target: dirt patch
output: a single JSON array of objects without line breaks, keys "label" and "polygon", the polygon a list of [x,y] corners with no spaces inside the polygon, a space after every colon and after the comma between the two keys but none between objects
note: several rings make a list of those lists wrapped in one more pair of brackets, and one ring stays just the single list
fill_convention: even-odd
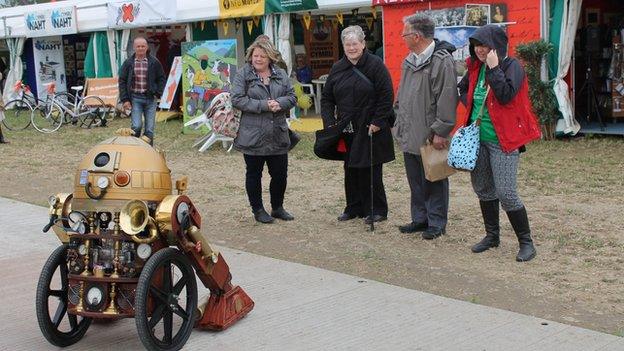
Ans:
[{"label": "dirt patch", "polygon": [[[452,176],[448,234],[435,241],[425,241],[416,236],[400,234],[396,226],[409,222],[409,192],[401,157],[384,167],[384,178],[390,210],[388,221],[378,224],[372,234],[362,220],[339,222],[335,219],[344,206],[342,163],[318,160],[311,153],[312,135],[304,135],[302,142],[290,156],[289,177],[285,207],[295,215],[296,221],[264,225],[254,223],[248,204],[244,187],[244,161],[238,152],[226,153],[218,144],[202,155],[191,148],[194,136],[179,134],[180,121],[157,125],[157,145],[166,151],[173,177],[189,176],[190,186],[189,196],[201,210],[205,234],[214,243],[263,255],[360,276],[401,286],[620,335],[624,335],[624,230],[621,223],[624,210],[624,141],[620,138],[587,138],[570,142],[533,143],[522,157],[519,178],[519,191],[528,211],[538,252],[537,258],[526,264],[516,263],[517,242],[505,215],[501,213],[502,239],[500,248],[476,255],[468,248],[483,236],[478,202],[471,189],[468,174],[463,173]],[[130,124],[123,119],[104,129],[88,130],[64,127],[57,134],[43,135],[31,130],[6,134],[12,144],[0,146],[0,195],[44,206],[48,194],[71,191],[74,168],[93,144],[110,136],[116,128]],[[268,175],[265,170],[264,187],[268,188]],[[265,205],[270,203],[265,190]],[[237,267],[232,267],[235,280]]]}]

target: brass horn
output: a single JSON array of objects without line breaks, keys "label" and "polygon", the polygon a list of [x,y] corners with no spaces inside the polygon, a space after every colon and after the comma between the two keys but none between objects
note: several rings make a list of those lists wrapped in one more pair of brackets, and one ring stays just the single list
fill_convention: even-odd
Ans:
[{"label": "brass horn", "polygon": [[132,235],[131,237],[134,242],[139,244],[146,243],[144,244],[149,244],[156,240],[158,237],[158,231],[157,226],[153,218],[149,217],[148,219],[147,228],[149,235],[146,237],[140,237],[136,235]]},{"label": "brass horn", "polygon": [[120,213],[120,228],[126,233],[133,236],[142,231],[143,231],[147,224],[148,224],[149,214],[148,208],[145,202],[138,200],[132,200],[125,204]]}]

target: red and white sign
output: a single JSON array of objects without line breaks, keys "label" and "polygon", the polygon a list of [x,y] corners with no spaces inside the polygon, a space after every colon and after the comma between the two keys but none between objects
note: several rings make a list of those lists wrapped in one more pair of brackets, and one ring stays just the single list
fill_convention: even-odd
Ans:
[{"label": "red and white sign", "polygon": [[114,2],[108,3],[108,20],[109,28],[121,29],[125,28],[144,27],[165,24],[175,22],[177,6],[175,1],[141,0],[130,0],[132,1]]},{"label": "red and white sign", "polygon": [[173,61],[163,94],[162,94],[159,106],[162,109],[170,109],[178,86],[181,78],[182,72],[182,63],[181,56],[176,56]]}]

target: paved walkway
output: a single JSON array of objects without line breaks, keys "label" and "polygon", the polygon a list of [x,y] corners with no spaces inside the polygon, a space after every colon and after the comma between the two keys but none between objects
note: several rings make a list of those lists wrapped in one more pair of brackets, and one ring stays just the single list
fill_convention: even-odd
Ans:
[{"label": "paved walkway", "polygon": [[[255,301],[256,307],[249,315],[226,331],[220,332],[193,331],[184,350],[456,350],[579,350],[624,351],[624,338],[493,308],[442,297],[347,275],[220,247],[231,268],[235,283],[241,285]],[[0,265],[3,269],[0,291],[0,350],[56,350],[43,337],[38,328],[34,307],[35,289],[40,270],[49,254],[59,243],[54,233],[42,234],[41,229],[47,221],[47,212],[45,208],[0,198],[0,248]],[[142,350],[133,320],[127,319],[107,325],[92,325],[84,338],[68,350]]]}]

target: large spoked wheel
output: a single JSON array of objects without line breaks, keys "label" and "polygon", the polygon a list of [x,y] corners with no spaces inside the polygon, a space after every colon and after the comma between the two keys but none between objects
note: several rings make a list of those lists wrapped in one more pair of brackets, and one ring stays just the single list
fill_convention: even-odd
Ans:
[{"label": "large spoked wheel", "polygon": [[62,245],[55,250],[49,257],[42,270],[38,283],[36,293],[36,313],[39,326],[45,338],[52,344],[59,347],[65,347],[73,344],[79,341],[85,334],[91,323],[91,319],[69,314],[67,313],[68,305],[68,294],[69,290],[68,277],[68,268],[66,259],[67,245]]},{"label": "large spoked wheel", "polygon": [[[135,305],[135,318],[138,334],[144,346],[149,350],[178,350],[182,348],[191,334],[195,321],[195,312],[197,305],[197,289],[194,271],[189,260],[179,250],[172,248],[165,248],[152,256],[146,263],[142,271],[137,285]],[[151,299],[151,305],[147,304]]]},{"label": "large spoked wheel", "polygon": [[89,128],[106,125],[106,122],[113,119],[115,114],[111,114],[111,108],[104,103],[102,99],[96,96],[87,96],[79,102],[77,108],[79,117],[79,122],[83,128]]},{"label": "large spoked wheel", "polygon": [[55,103],[53,103],[38,111],[35,111],[31,116],[31,122],[37,131],[44,133],[51,133],[57,131],[61,126],[63,122],[65,112],[61,108],[60,106]]},{"label": "large spoked wheel", "polygon": [[33,108],[27,101],[20,99],[16,99],[8,102],[2,107],[0,103],[0,112],[4,114],[4,118],[2,122],[7,129],[14,131],[22,130],[26,128],[30,125],[31,121],[31,116],[33,112]]}]

